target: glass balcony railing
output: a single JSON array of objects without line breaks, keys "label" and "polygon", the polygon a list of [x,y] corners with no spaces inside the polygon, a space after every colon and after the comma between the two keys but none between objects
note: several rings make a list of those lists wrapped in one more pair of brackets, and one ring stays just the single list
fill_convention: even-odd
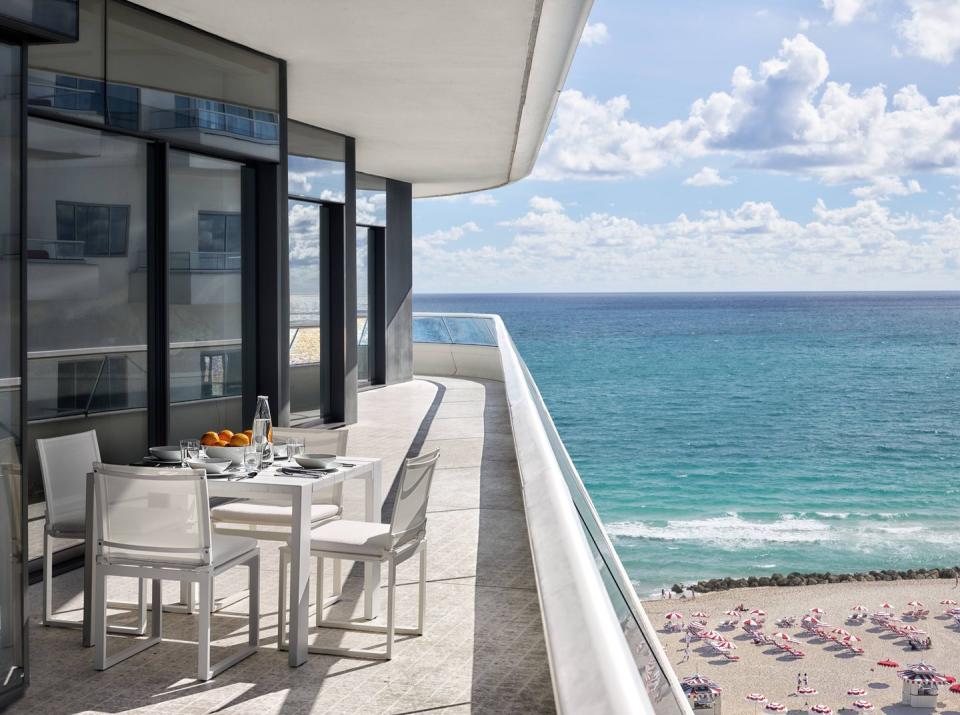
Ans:
[{"label": "glass balcony railing", "polygon": [[450,344],[492,346],[497,346],[494,324],[491,319],[473,316],[429,315],[414,315],[413,324],[413,343]]},{"label": "glass balcony railing", "polygon": [[85,245],[83,241],[28,239],[27,246],[28,258],[38,260],[58,260],[81,261],[85,256]]},{"label": "glass balcony railing", "polygon": [[[173,272],[232,272],[241,270],[241,254],[237,252],[186,251],[171,251],[168,255],[168,269]],[[138,256],[138,269],[147,270],[147,251],[139,251]]]}]

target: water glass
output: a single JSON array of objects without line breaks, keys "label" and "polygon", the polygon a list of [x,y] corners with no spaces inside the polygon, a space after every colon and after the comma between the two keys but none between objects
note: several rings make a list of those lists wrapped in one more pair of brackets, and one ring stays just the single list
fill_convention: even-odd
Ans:
[{"label": "water glass", "polygon": [[293,460],[297,456],[303,455],[305,452],[305,441],[301,438],[289,438],[287,442],[287,455],[289,460]]},{"label": "water glass", "polygon": [[274,459],[288,459],[289,457],[290,440],[281,437],[273,440],[273,453]]},{"label": "water glass", "polygon": [[181,463],[185,467],[189,461],[195,461],[199,459],[201,455],[201,446],[199,440],[193,439],[180,440]]},{"label": "water glass", "polygon": [[243,461],[245,470],[248,474],[252,472],[259,471],[261,466],[262,450],[255,445],[251,445],[244,448]]}]

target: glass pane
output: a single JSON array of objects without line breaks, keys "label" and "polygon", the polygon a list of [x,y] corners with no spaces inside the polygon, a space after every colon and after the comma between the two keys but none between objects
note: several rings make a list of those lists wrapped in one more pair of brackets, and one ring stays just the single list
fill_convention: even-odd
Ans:
[{"label": "glass pane", "polygon": [[[147,425],[146,294],[145,256],[147,245],[146,142],[37,119],[30,120],[28,166],[29,185],[28,336],[29,419],[31,440],[96,428],[104,461],[126,463],[144,455]],[[39,467],[31,467],[31,501],[43,500]]]},{"label": "glass pane", "polygon": [[241,304],[240,251],[224,252],[221,237],[221,251],[204,251],[215,246],[210,234],[224,231],[226,216],[241,215],[241,164],[171,150],[169,166],[169,271],[168,277],[170,346],[171,444],[188,437],[199,438],[205,431],[227,429],[237,431],[245,428],[241,413],[242,376],[241,345],[242,310],[254,309]]},{"label": "glass pane", "polygon": [[59,111],[95,121],[103,121],[105,104],[103,38],[104,0],[84,0],[79,12],[79,40],[74,43],[35,45],[31,47],[29,55],[29,104],[33,106]]},{"label": "glass pane", "polygon": [[497,345],[488,320],[479,318],[467,318],[445,317],[444,320],[454,343],[478,345]]},{"label": "glass pane", "polygon": [[369,236],[370,230],[364,227],[358,227],[356,233],[357,320],[357,352],[358,382],[363,383],[369,382],[370,376],[370,353],[367,334],[368,322],[369,292],[369,270],[368,262],[370,241]]},{"label": "glass pane", "polygon": [[22,488],[20,460],[21,440],[20,387],[21,383],[20,342],[21,235],[19,221],[20,189],[20,49],[16,47],[0,44],[0,692],[21,684],[23,659],[23,605],[21,588],[22,546],[20,497]]},{"label": "glass pane", "polygon": [[0,14],[47,31],[74,38],[77,32],[77,24],[78,0],[8,0],[0,6]]},{"label": "glass pane", "polygon": [[288,122],[288,186],[291,195],[306,196],[341,203],[345,201],[345,140],[343,136],[296,122]]},{"label": "glass pane", "polygon": [[291,200],[288,204],[290,296],[290,372],[291,426],[322,419],[328,392],[324,366],[327,337],[324,322],[325,303],[321,296],[321,287],[325,285],[324,252],[327,242],[325,233],[327,214],[319,205]]},{"label": "glass pane", "polygon": [[[261,158],[275,160],[279,158],[279,67],[278,62],[127,5],[111,1],[108,5],[107,42],[107,78],[111,87],[111,98],[117,97],[118,125],[124,125],[136,116],[140,129],[218,148],[225,148]],[[128,109],[131,103],[139,104],[139,112],[135,114]],[[125,88],[126,95],[114,94],[113,88]]]},{"label": "glass pane", "polygon": [[414,317],[413,322],[413,342],[418,343],[451,343],[452,341],[447,329],[442,318],[438,317]]},{"label": "glass pane", "polygon": [[357,223],[365,225],[380,226],[386,226],[386,182],[383,178],[357,173],[356,209]]}]

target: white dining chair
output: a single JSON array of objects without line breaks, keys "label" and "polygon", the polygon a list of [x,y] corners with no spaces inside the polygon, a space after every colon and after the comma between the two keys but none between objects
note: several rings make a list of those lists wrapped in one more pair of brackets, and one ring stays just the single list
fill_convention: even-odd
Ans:
[{"label": "white dining chair", "polygon": [[[96,669],[104,670],[162,641],[161,589],[164,580],[197,583],[199,594],[198,629],[198,680],[206,681],[257,651],[259,644],[259,549],[255,539],[219,535],[212,532],[207,484],[204,470],[128,467],[98,463],[93,466],[98,538],[96,547],[95,602],[93,611]],[[107,652],[105,589],[110,575],[153,579],[151,636],[111,656]],[[214,578],[236,566],[247,566],[249,574],[248,644],[238,652],[210,665],[211,618]]]},{"label": "white dining chair", "polygon": [[[288,502],[261,498],[256,500],[241,500],[217,506],[210,511],[215,532],[222,534],[244,536],[252,536],[259,539],[287,542],[292,526],[292,505]],[[341,457],[347,452],[348,430],[342,429],[334,430],[283,428],[275,428],[273,432],[274,438],[295,438],[303,440],[306,453],[334,454]],[[343,502],[343,482],[314,493],[311,508],[311,528],[341,518]],[[222,608],[243,597],[244,593],[237,593],[218,604],[218,608]],[[336,562],[333,578],[338,584],[341,578],[340,562]]]},{"label": "white dining chair", "polygon": [[[422,635],[426,602],[427,540],[426,533],[429,492],[439,455],[439,450],[407,459],[400,476],[390,523],[339,520],[322,525],[311,531],[311,555],[317,559],[317,627],[387,634],[385,651],[375,651],[317,646],[309,646],[309,652],[322,654],[380,660],[391,660],[395,635]],[[388,562],[388,600],[386,625],[327,620],[323,618],[323,562],[326,557],[341,560]],[[396,627],[395,620],[396,566],[419,553],[418,617],[416,628]],[[290,548],[284,545],[280,551],[278,617],[278,647],[287,648],[286,622],[287,618],[286,575],[290,558]]]},{"label": "white dining chair", "polygon": [[[57,618],[53,610],[53,539],[69,539],[86,540],[86,480],[93,467],[101,458],[96,430],[36,440],[45,498],[46,514],[43,537],[42,625],[51,627],[82,628],[83,621]],[[138,600],[136,604],[109,602],[111,608],[138,611],[138,626],[110,626],[110,632],[143,634],[146,629],[146,583],[142,578],[138,585]]]}]

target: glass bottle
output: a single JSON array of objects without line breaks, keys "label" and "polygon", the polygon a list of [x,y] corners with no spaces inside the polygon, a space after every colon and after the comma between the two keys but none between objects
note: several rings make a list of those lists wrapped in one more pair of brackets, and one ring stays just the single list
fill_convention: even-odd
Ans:
[{"label": "glass bottle", "polygon": [[261,395],[257,397],[257,402],[252,429],[257,430],[257,420],[266,420],[266,442],[264,448],[262,460],[262,465],[272,464],[273,460],[272,436],[272,420],[267,396]]}]

